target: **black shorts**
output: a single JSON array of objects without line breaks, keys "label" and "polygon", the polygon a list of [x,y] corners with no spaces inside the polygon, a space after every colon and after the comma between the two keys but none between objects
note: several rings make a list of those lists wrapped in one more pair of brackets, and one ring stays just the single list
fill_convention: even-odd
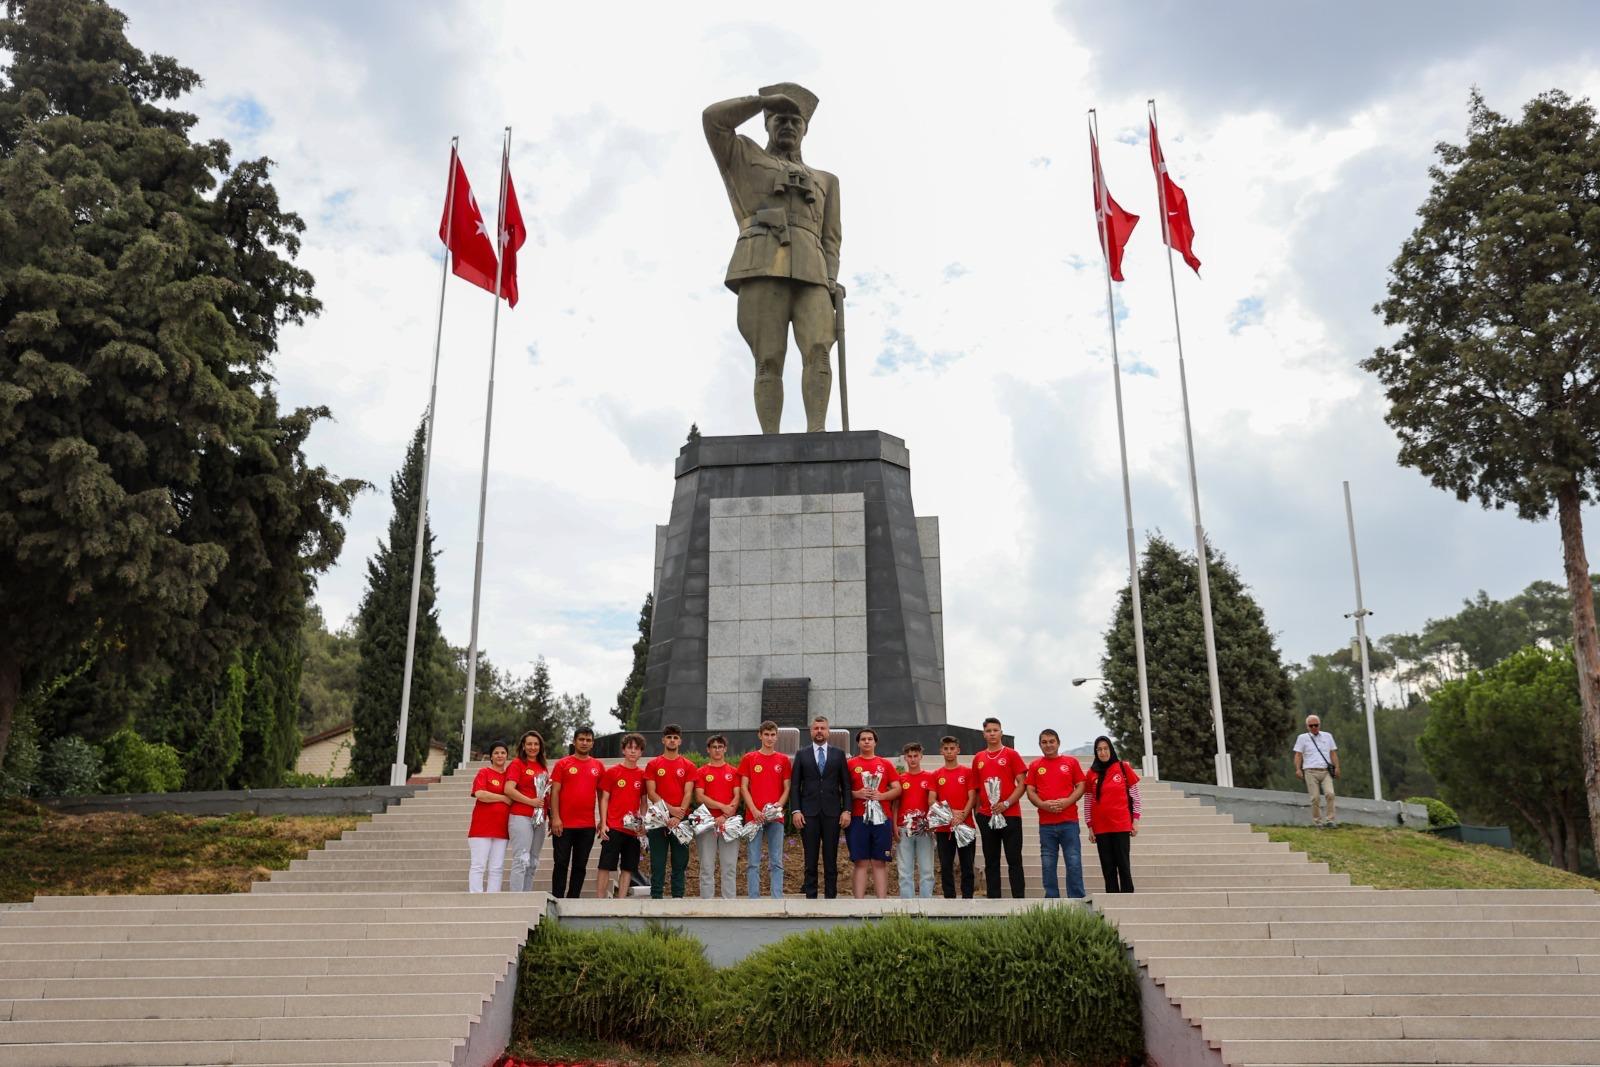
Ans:
[{"label": "black shorts", "polygon": [[638,867],[640,858],[640,844],[637,837],[624,831],[609,828],[607,838],[602,842],[598,866],[599,870],[613,872],[620,870],[631,872]]}]

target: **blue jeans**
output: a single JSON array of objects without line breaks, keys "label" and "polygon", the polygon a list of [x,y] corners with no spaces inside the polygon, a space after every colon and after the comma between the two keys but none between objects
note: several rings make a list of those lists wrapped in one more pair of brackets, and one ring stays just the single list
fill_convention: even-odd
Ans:
[{"label": "blue jeans", "polygon": [[784,825],[781,821],[764,824],[761,832],[748,842],[747,897],[760,898],[760,872],[764,843],[768,856],[770,875],[770,896],[780,899],[783,895],[784,867]]},{"label": "blue jeans", "polygon": [[895,849],[899,883],[899,896],[904,897],[918,896],[931,899],[934,888],[934,837],[931,832],[914,836],[902,832]]},{"label": "blue jeans", "polygon": [[1058,847],[1065,856],[1067,875],[1067,897],[1082,898],[1086,895],[1081,864],[1080,826],[1076,821],[1052,824],[1041,824],[1039,828],[1042,872],[1042,879],[1046,898],[1056,898],[1060,896],[1057,877]]}]

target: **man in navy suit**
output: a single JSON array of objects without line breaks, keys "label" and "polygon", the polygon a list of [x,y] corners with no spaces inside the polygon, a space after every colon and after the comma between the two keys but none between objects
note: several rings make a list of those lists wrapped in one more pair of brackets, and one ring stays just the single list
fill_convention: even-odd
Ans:
[{"label": "man in navy suit", "polygon": [[829,720],[824,716],[816,716],[811,725],[811,743],[802,746],[795,756],[791,791],[794,825],[800,831],[804,848],[805,872],[803,891],[806,898],[817,898],[817,859],[820,848],[823,862],[825,897],[831,900],[837,896],[837,856],[840,831],[849,825],[851,818],[851,787],[845,751],[829,745]]}]

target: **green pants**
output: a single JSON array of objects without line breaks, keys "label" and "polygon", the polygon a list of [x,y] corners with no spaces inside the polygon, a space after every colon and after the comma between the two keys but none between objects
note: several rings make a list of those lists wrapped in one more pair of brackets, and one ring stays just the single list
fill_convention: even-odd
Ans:
[{"label": "green pants", "polygon": [[655,829],[648,832],[647,836],[649,844],[651,873],[651,897],[660,900],[664,895],[668,854],[670,849],[671,863],[671,897],[682,898],[685,894],[685,873],[689,858],[689,848],[665,829]]}]

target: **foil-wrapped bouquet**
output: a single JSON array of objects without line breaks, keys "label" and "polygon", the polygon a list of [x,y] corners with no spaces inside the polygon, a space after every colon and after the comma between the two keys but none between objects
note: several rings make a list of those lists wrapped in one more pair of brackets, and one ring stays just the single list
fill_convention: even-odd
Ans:
[{"label": "foil-wrapped bouquet", "polygon": [[927,822],[930,828],[936,829],[951,826],[955,821],[955,816],[953,810],[947,802],[941,799],[933,801],[930,805],[926,814]]},{"label": "foil-wrapped bouquet", "polygon": [[901,819],[901,829],[907,836],[916,837],[927,835],[930,831],[930,821],[927,813],[923,811],[911,811],[905,813]]},{"label": "foil-wrapped bouquet", "polygon": [[705,805],[701,805],[690,813],[684,821],[680,823],[680,827],[688,827],[689,836],[685,838],[679,838],[687,844],[692,838],[711,831],[715,830],[715,818]]},{"label": "foil-wrapped bouquet", "polygon": [[1007,820],[1000,808],[1002,789],[1000,781],[992,778],[984,781],[984,787],[990,808],[989,824],[992,830],[1003,830],[1007,824]]},{"label": "foil-wrapped bouquet", "polygon": [[973,843],[977,836],[977,829],[968,823],[964,822],[955,826],[952,832],[957,848],[964,848]]},{"label": "foil-wrapped bouquet", "polygon": [[550,777],[548,773],[541,772],[534,778],[534,802],[532,806],[531,823],[535,828],[546,823],[545,801],[550,787]]},{"label": "foil-wrapped bouquet", "polygon": [[761,813],[761,823],[771,823],[776,822],[781,823],[783,820],[783,804],[776,802],[771,802],[764,806]]},{"label": "foil-wrapped bouquet", "polygon": [[649,803],[645,810],[642,822],[643,827],[647,831],[666,829],[671,817],[666,803],[659,799]]},{"label": "foil-wrapped bouquet", "polygon": [[643,821],[637,812],[628,812],[622,817],[621,824],[623,829],[637,835],[642,833],[644,829]]},{"label": "foil-wrapped bouquet", "polygon": [[[881,802],[875,799],[865,801],[864,816],[867,825],[882,825],[888,821],[884,808]],[[869,772],[862,775],[862,784],[865,789],[876,790],[882,779],[882,774],[878,772]]]},{"label": "foil-wrapped bouquet", "polygon": [[725,818],[720,833],[723,841],[734,842],[748,838],[745,821],[740,815],[733,815]]}]

